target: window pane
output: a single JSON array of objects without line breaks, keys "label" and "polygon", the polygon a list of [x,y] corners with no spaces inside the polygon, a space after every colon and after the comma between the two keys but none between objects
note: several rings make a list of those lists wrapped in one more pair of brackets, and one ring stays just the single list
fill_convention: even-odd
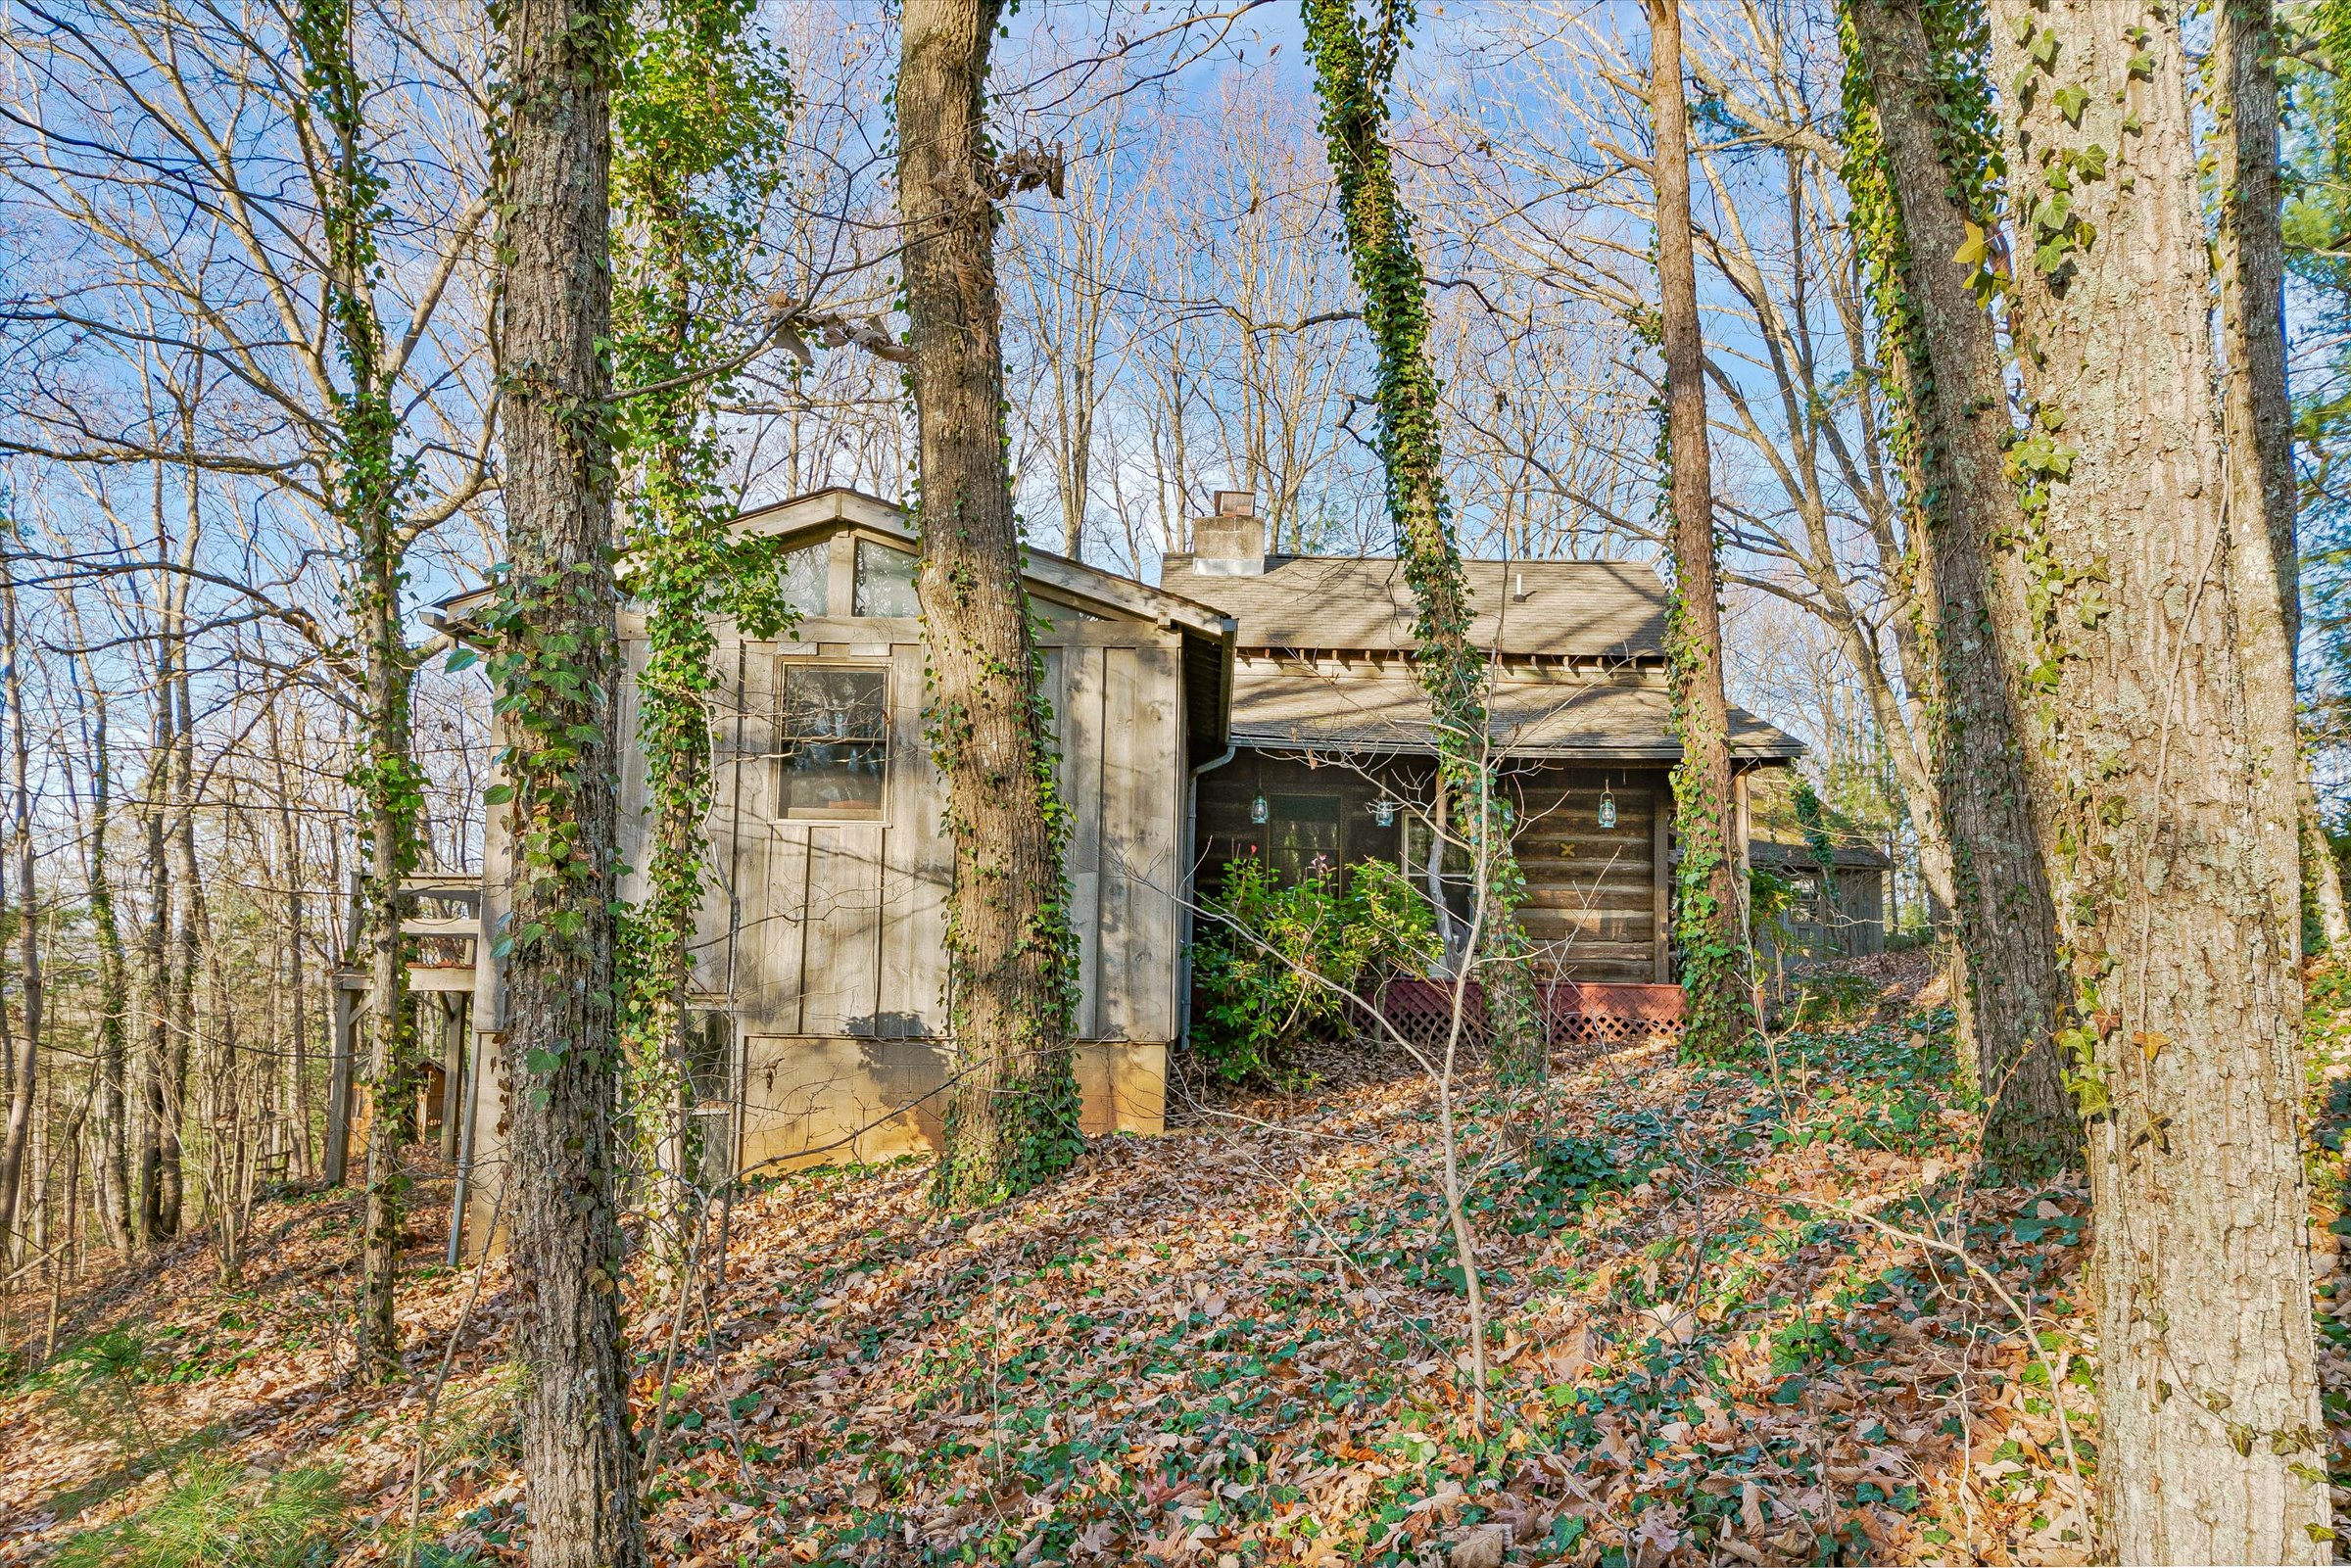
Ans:
[{"label": "window pane", "polygon": [[822,617],[829,613],[828,594],[829,580],[829,546],[823,542],[788,552],[782,559],[783,594],[790,606],[803,616]]},{"label": "window pane", "polygon": [[730,1017],[724,1010],[699,1008],[687,1010],[683,1031],[688,1081],[696,1104],[716,1103],[723,1106],[731,1100],[732,1033]]},{"label": "window pane", "polygon": [[880,742],[788,742],[785,752],[785,809],[789,817],[850,820],[876,820],[882,816],[886,749]]},{"label": "window pane", "polygon": [[887,735],[887,677],[881,672],[822,666],[786,668],[779,734],[785,740],[882,740]]},{"label": "window pane", "polygon": [[912,554],[861,540],[856,545],[854,584],[854,615],[862,616],[913,617],[919,615],[920,607],[914,582],[916,559]]},{"label": "window pane", "polygon": [[1271,798],[1268,835],[1268,860],[1280,879],[1289,883],[1299,879],[1319,861],[1325,871],[1337,868],[1340,844],[1341,798],[1334,795],[1276,795]]},{"label": "window pane", "polygon": [[887,676],[882,672],[829,666],[785,668],[778,727],[784,778],[780,792],[787,817],[823,820],[872,821],[883,817],[888,713]]}]

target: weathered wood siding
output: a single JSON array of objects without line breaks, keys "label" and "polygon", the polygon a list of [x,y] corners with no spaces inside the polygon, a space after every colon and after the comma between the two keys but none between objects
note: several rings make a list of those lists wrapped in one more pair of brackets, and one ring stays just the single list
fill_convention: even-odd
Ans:
[{"label": "weathered wood siding", "polygon": [[[892,641],[814,641],[843,628],[804,626],[802,642],[743,643],[729,723],[723,724],[711,835],[718,884],[704,914],[707,989],[731,998],[744,1033],[880,1039],[937,1038],[946,1032],[945,917],[953,855],[943,825],[944,787],[922,736],[922,651],[909,621],[853,622],[857,635],[890,634]],[[1047,636],[1044,672],[1061,746],[1060,783],[1074,822],[1068,865],[1083,984],[1077,1028],[1080,1039],[1165,1042],[1174,1034],[1182,786],[1179,652],[1175,636],[1145,626],[1086,621]],[[783,669],[808,661],[888,671],[889,714],[883,821],[870,823],[791,821],[783,811],[776,708]]]}]

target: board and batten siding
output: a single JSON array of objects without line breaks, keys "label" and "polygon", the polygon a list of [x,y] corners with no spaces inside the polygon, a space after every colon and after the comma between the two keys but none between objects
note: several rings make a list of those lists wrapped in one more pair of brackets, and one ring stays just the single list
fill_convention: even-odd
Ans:
[{"label": "board and batten siding", "polygon": [[[730,643],[725,654],[738,671],[719,724],[715,804],[709,825],[716,885],[704,911],[696,975],[714,1005],[730,1006],[743,1048],[743,1162],[750,1164],[820,1151],[869,1157],[935,1143],[950,1054],[947,1042],[946,901],[954,870],[942,781],[923,737],[923,650],[914,621],[872,618],[802,623],[797,641]],[[1146,624],[1061,617],[1041,640],[1045,687],[1057,723],[1060,789],[1071,814],[1070,912],[1080,950],[1079,1065],[1087,1130],[1156,1130],[1161,1117],[1166,1050],[1176,1031],[1183,761],[1179,637]],[[883,820],[869,823],[791,821],[782,808],[777,698],[784,668],[813,662],[887,671],[889,681]]]}]

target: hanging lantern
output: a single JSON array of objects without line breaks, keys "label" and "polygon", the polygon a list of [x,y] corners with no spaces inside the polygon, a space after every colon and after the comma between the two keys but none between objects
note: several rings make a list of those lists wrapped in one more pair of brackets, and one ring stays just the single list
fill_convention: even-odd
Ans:
[{"label": "hanging lantern", "polygon": [[1256,824],[1265,824],[1269,819],[1270,812],[1267,799],[1261,791],[1253,800],[1250,812],[1250,820]]},{"label": "hanging lantern", "polygon": [[1370,810],[1375,826],[1384,829],[1393,826],[1395,821],[1397,804],[1393,799],[1381,798],[1371,803]]},{"label": "hanging lantern", "polygon": [[1604,783],[1604,791],[1598,810],[1598,826],[1604,830],[1615,828],[1617,820],[1617,810],[1610,788]]}]

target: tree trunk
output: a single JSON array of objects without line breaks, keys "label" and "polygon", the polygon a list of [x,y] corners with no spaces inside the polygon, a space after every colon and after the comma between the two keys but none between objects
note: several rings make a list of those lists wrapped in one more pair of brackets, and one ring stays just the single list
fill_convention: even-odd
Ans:
[{"label": "tree trunk", "polygon": [[2351,942],[2351,908],[2346,905],[2341,869],[2317,803],[2316,796],[2305,760],[2300,794],[2300,828],[2305,898],[2316,916],[2321,941],[2329,952]]},{"label": "tree trunk", "polygon": [[2100,1468],[2111,1551],[2128,1562],[2322,1561],[2328,1506],[2316,1369],[2302,1164],[2297,756],[2292,670],[2275,541],[2260,510],[2235,502],[2214,388],[2207,253],[2185,79],[2192,67],[2176,13],[2147,9],[2126,29],[2105,0],[1992,0],[1995,80],[2024,79],[2031,91],[2007,98],[2007,159],[2025,250],[2014,261],[2014,325],[2036,427],[2009,454],[2027,484],[2016,560],[2031,581],[2036,739],[2047,761],[2034,800],[2083,1024],[2064,1034],[2088,1129],[2100,1315]]},{"label": "tree trunk", "polygon": [[613,1120],[619,1069],[612,1001],[617,806],[614,730],[618,667],[606,375],[601,347],[609,332],[609,104],[622,12],[611,0],[517,0],[500,15],[508,75],[501,239],[508,573],[492,627],[500,690],[493,740],[504,749],[512,875],[505,959],[512,1267],[521,1301],[514,1345],[526,1372],[521,1402],[531,1561],[540,1568],[636,1568],[647,1561],[637,1506],[637,1458],[627,1402],[630,1371],[619,1304],[623,1247],[615,1204]]},{"label": "tree trunk", "polygon": [[[2224,421],[2231,461],[2231,505],[2249,514],[2257,510],[2272,538],[2288,653],[2297,650],[2300,626],[2297,497],[2283,303],[2284,256],[2279,161],[2280,122],[2276,67],[2279,38],[2271,0],[2225,0],[2217,7],[2210,70],[2221,173],[2215,245],[2226,377]],[[2327,841],[2305,761],[2299,810],[2307,894],[2327,948],[2351,940],[2340,869]]]},{"label": "tree trunk", "polygon": [[142,1110],[138,1170],[137,1244],[149,1249],[172,1233],[167,1219],[164,1174],[168,1156],[176,1159],[177,1131],[168,1081],[171,1025],[168,933],[173,893],[166,822],[174,749],[171,738],[173,703],[170,694],[170,641],[165,641],[153,699],[153,735],[139,809],[146,863],[147,917],[141,936],[141,997],[146,1036],[140,1062]]},{"label": "tree trunk", "polygon": [[96,1063],[100,1148],[93,1163],[93,1197],[111,1245],[127,1258],[133,1242],[132,1198],[128,1153],[130,1104],[127,1091],[129,1009],[128,968],[115,904],[108,842],[113,821],[109,700],[90,666],[77,614],[70,609],[79,686],[86,686],[91,714],[89,736],[92,804],[86,839],[85,877],[98,962],[98,1053]]},{"label": "tree trunk", "polygon": [[398,605],[399,565],[386,523],[363,543],[370,581],[359,597],[372,612],[364,629],[368,654],[365,699],[369,756],[363,773],[366,822],[363,907],[369,980],[365,1009],[365,1100],[369,1120],[363,1170],[364,1212],[360,1243],[362,1298],[356,1327],[362,1371],[375,1381],[389,1381],[400,1372],[400,1342],[396,1316],[399,1236],[407,1182],[402,1152],[414,1109],[416,1035],[402,931],[404,879],[415,864],[415,797],[409,773],[408,674]]},{"label": "tree trunk", "polygon": [[[178,894],[169,968],[171,1028],[167,1042],[165,1097],[169,1120],[162,1176],[162,1208],[168,1234],[179,1235],[185,1225],[186,1153],[182,1136],[191,1064],[198,1033],[197,985],[204,953],[208,947],[209,916],[196,846],[196,786],[192,671],[184,637],[168,699],[175,703],[174,732],[175,758],[171,769],[173,828],[170,837]],[[185,627],[184,576],[175,619]]]},{"label": "tree trunk", "polygon": [[1031,1187],[1073,1164],[1081,1150],[1071,1041],[1079,976],[1064,876],[1065,810],[1056,797],[1055,753],[1005,463],[999,297],[993,252],[999,180],[984,127],[984,84],[999,0],[906,0],[897,100],[904,279],[920,437],[920,592],[931,671],[926,729],[945,779],[956,867],[949,899],[950,1019],[958,1049],[936,1194],[946,1205],[980,1204]]},{"label": "tree trunk", "polygon": [[307,923],[302,839],[294,809],[294,799],[285,767],[286,756],[274,710],[270,719],[271,757],[277,784],[278,835],[286,901],[287,1003],[290,1014],[287,1067],[295,1173],[307,1180],[316,1172],[311,1137],[312,1118],[308,1050],[309,1000],[304,949]]},{"label": "tree trunk", "polygon": [[2066,1009],[2066,982],[2057,958],[2056,917],[2031,805],[2014,647],[2002,648],[1991,628],[2015,625],[2023,610],[2019,574],[1995,567],[1992,541],[2021,537],[2023,513],[2001,462],[2011,433],[1999,344],[1971,280],[1975,267],[1954,262],[1980,218],[1972,199],[1993,137],[1987,100],[1963,101],[1953,81],[1981,83],[1956,58],[1964,40],[1929,36],[1916,0],[1848,0],[1847,11],[1867,78],[1848,71],[1847,125],[1873,119],[1880,137],[1868,169],[1854,157],[1846,180],[1860,192],[1880,169],[1885,188],[1854,204],[1879,233],[1885,340],[1915,428],[1909,441],[1914,492],[1926,516],[1920,566],[1937,663],[1938,716],[1934,736],[1939,791],[1951,831],[1956,930],[1967,985],[1978,1086],[1987,1099],[1984,1155],[2013,1174],[2037,1174],[2080,1157],[2081,1135],[2054,1040]]},{"label": "tree trunk", "polygon": [[403,934],[404,883],[416,865],[422,782],[411,752],[411,659],[402,618],[401,590],[405,574],[399,423],[386,383],[385,341],[376,306],[378,175],[364,140],[368,85],[356,63],[348,3],[327,0],[303,8],[294,33],[312,93],[304,108],[322,154],[315,181],[325,213],[324,303],[335,349],[351,385],[333,400],[336,449],[324,487],[327,504],[352,542],[357,558],[344,584],[344,600],[361,647],[361,757],[352,777],[361,799],[361,916],[369,975],[364,1083],[369,1120],[360,1242],[362,1299],[356,1328],[362,1370],[371,1378],[387,1380],[400,1369],[396,1302],[399,1229],[406,1187],[402,1149],[413,1111],[415,1042]]},{"label": "tree trunk", "polygon": [[[1379,363],[1377,449],[1385,474],[1388,508],[1416,606],[1415,670],[1435,720],[1440,798],[1452,798],[1450,829],[1474,878],[1477,976],[1482,980],[1495,1067],[1510,1075],[1540,1080],[1548,1069],[1548,1045],[1516,908],[1524,888],[1512,846],[1512,808],[1495,784],[1488,722],[1486,658],[1469,637],[1474,611],[1457,546],[1443,474],[1439,387],[1430,347],[1426,282],[1386,143],[1388,81],[1401,37],[1364,27],[1349,0],[1308,0],[1306,32],[1322,105],[1320,126],[1334,172],[1353,272]],[[1435,879],[1445,844],[1432,834],[1430,873]],[[1441,931],[1449,928],[1441,898],[1434,898]]]},{"label": "tree trunk", "polygon": [[1674,586],[1670,638],[1673,713],[1683,755],[1674,773],[1675,826],[1681,856],[1677,879],[1676,932],[1690,1004],[1686,1046],[1703,1057],[1744,1050],[1753,1022],[1751,969],[1740,913],[1745,905],[1733,815],[1733,782],[1724,689],[1702,329],[1696,301],[1679,0],[1648,0],[1652,44],[1651,110],[1655,131],[1655,225],[1667,411]]},{"label": "tree trunk", "polygon": [[0,697],[5,699],[12,739],[13,842],[18,865],[18,897],[21,950],[22,1039],[12,1075],[7,1142],[0,1150],[0,1237],[17,1233],[35,1093],[35,1082],[43,1024],[43,994],[35,883],[35,849],[32,834],[28,738],[21,660],[20,628],[11,550],[16,541],[0,539]]}]

